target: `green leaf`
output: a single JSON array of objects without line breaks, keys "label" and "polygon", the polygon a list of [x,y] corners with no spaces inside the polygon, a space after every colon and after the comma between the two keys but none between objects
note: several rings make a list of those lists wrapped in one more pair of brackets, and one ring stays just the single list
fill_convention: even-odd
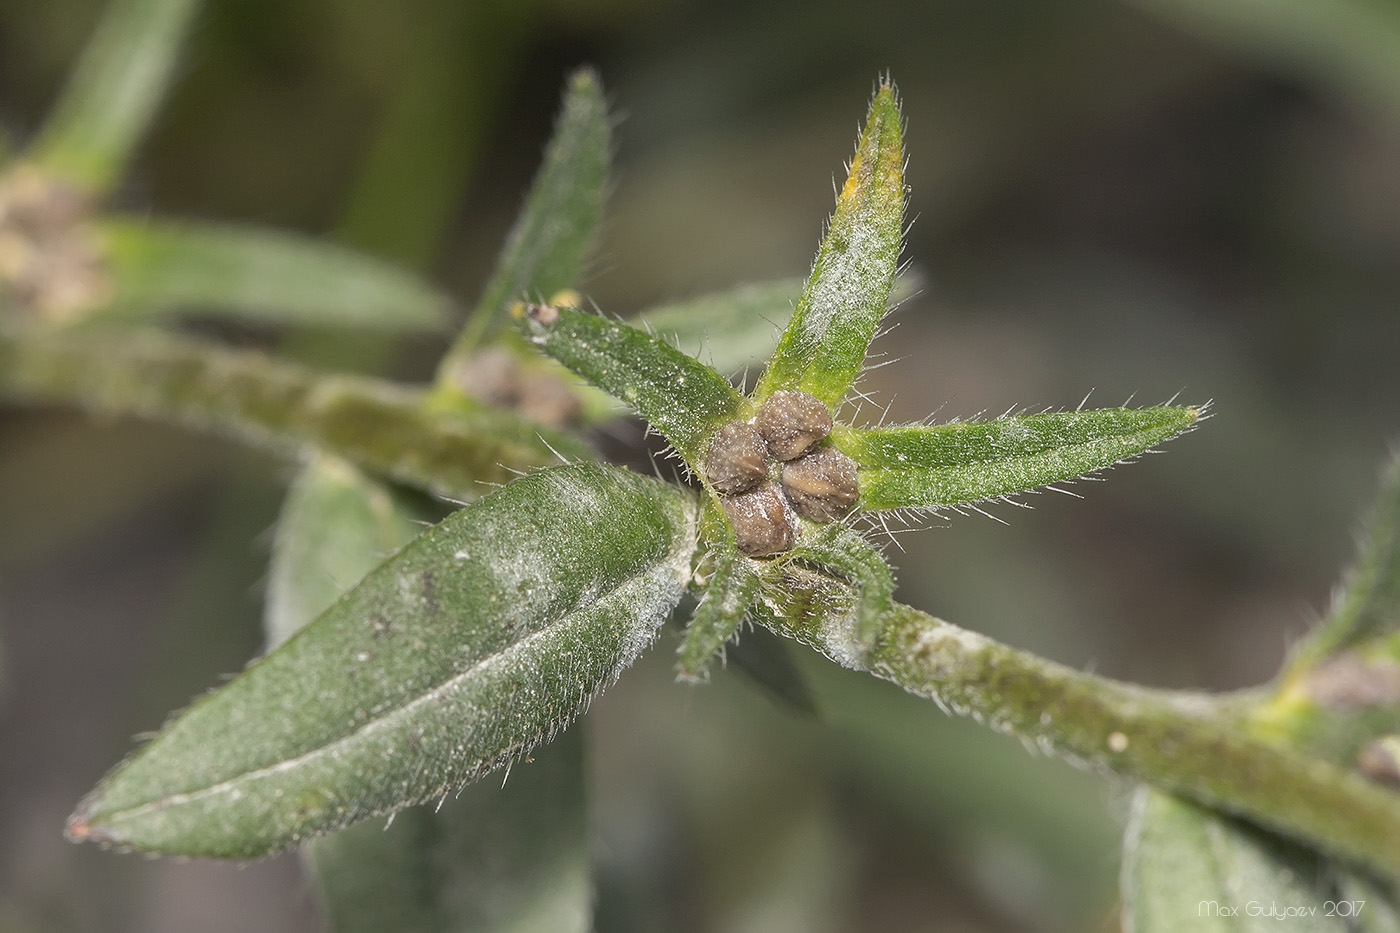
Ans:
[{"label": "green leaf", "polygon": [[1393,123],[1400,120],[1400,17],[1391,3],[1368,0],[1292,0],[1284,5],[1267,0],[1132,0],[1136,6],[1172,22],[1191,34],[1240,54],[1242,58],[1256,60],[1277,73],[1289,75],[1349,103],[1353,107]]},{"label": "green leaf", "polygon": [[800,390],[815,396],[834,409],[843,400],[860,371],[879,324],[887,309],[901,246],[905,197],[901,116],[893,85],[883,81],[874,97],[832,220],[819,249],[809,280],[753,398],[762,403],[776,390]]},{"label": "green leaf", "polygon": [[860,430],[837,426],[832,435],[832,444],[857,462],[861,510],[927,509],[971,503],[1018,493],[1099,470],[1141,453],[1193,427],[1205,408],[1163,406],[1137,409],[1107,409],[1052,413],[932,426],[911,426]]},{"label": "green leaf", "polygon": [[524,298],[546,300],[557,291],[577,285],[586,257],[596,238],[607,190],[611,137],[609,119],[600,81],[596,73],[586,68],[571,75],[550,143],[520,214],[510,232],[493,274],[457,343],[448,354],[439,373],[448,374],[456,360],[468,354],[498,327],[511,303]]},{"label": "green leaf", "polygon": [[235,858],[254,858],[375,814],[434,799],[519,757],[566,725],[648,644],[685,589],[694,543],[693,498],[667,484],[597,464],[582,464],[532,473],[443,521],[378,568],[308,627],[235,679],[173,720],[152,742],[109,774],[69,821],[69,837],[151,852]]},{"label": "green leaf", "polygon": [[170,311],[220,312],[228,316],[270,323],[410,331],[437,330],[444,326],[451,300],[418,277],[390,263],[332,243],[266,229],[198,223],[106,219],[100,225],[115,291],[110,307],[121,316],[148,316]]},{"label": "green leaf", "polygon": [[515,764],[504,787],[493,781],[478,782],[434,808],[432,804],[400,810],[387,827],[370,820],[307,845],[330,929],[334,933],[436,933],[458,931],[477,933],[584,933],[592,928],[592,898],[583,779],[583,742],[580,730],[570,730],[534,754],[532,761]]},{"label": "green leaf", "polygon": [[194,0],[112,0],[61,96],[34,145],[33,157],[37,163],[93,194],[105,193],[117,180],[167,90],[183,39],[199,3]]},{"label": "green leaf", "polygon": [[731,538],[715,549],[713,570],[705,592],[686,630],[676,667],[678,677],[684,681],[700,682],[708,679],[707,667],[713,657],[721,651],[743,622],[746,612],[758,591],[760,576],[752,562],[738,553]]},{"label": "green leaf", "polygon": [[[399,811],[387,827],[370,820],[311,842],[301,851],[319,885],[330,929],[337,933],[462,930],[587,930],[591,904],[583,783],[582,743],[577,732],[568,732],[536,755],[531,764],[516,766],[505,788],[489,781],[471,785],[438,807],[422,806]],[[277,645],[329,607],[345,590],[423,530],[418,511],[405,498],[334,457],[317,456],[304,467],[289,492],[274,541],[265,620],[270,646]]]},{"label": "green leaf", "polygon": [[1125,930],[1131,933],[1176,933],[1183,930],[1241,933],[1281,929],[1344,933],[1352,927],[1326,908],[1336,903],[1326,863],[1310,850],[1282,841],[1239,821],[1229,819],[1162,792],[1143,787],[1138,790],[1125,840],[1122,880]]},{"label": "green leaf", "polygon": [[413,509],[389,487],[368,477],[352,465],[332,456],[317,454],[303,467],[289,489],[273,542],[263,623],[269,651],[277,647],[331,606],[345,592],[424,530],[424,515]]},{"label": "green leaf", "polygon": [[798,279],[782,279],[769,282],[750,284],[644,310],[629,322],[669,340],[680,349],[707,363],[719,373],[732,378],[750,365],[760,363],[770,356],[781,332],[793,313],[793,299],[801,293],[803,282]]},{"label": "green leaf", "polygon": [[1337,911],[1352,915],[1354,933],[1400,933],[1400,889],[1395,881],[1387,884],[1357,872],[1338,868]]},{"label": "green leaf", "polygon": [[635,409],[694,467],[704,452],[702,448],[718,425],[733,419],[745,408],[745,400],[732,386],[712,369],[650,334],[619,322],[569,308],[533,307],[521,321],[528,340],[572,371]]},{"label": "green leaf", "polygon": [[1325,621],[1296,651],[1289,665],[1294,670],[1310,668],[1350,646],[1379,637],[1400,627],[1400,456],[1394,456],[1386,467],[1373,513],[1359,547],[1356,565]]},{"label": "green leaf", "polygon": [[[771,356],[783,330],[792,316],[795,298],[800,295],[804,284],[801,279],[780,279],[767,282],[749,284],[647,309],[630,319],[630,323],[669,340],[680,349],[701,360],[726,377],[734,378]],[[919,284],[919,276],[906,272],[896,280],[889,303],[896,304],[914,294]]]}]

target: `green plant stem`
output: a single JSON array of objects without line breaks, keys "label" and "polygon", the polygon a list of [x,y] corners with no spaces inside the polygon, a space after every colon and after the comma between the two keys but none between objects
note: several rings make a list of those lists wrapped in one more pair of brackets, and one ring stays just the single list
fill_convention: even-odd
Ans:
[{"label": "green plant stem", "polygon": [[231,349],[157,333],[87,329],[74,331],[0,335],[0,399],[73,405],[97,412],[148,417],[226,435],[294,454],[310,444],[369,469],[447,497],[470,499],[528,469],[557,461],[554,449],[569,457],[591,456],[579,442],[507,413],[464,406],[447,409],[428,404],[425,390],[366,377],[324,373],[271,358],[259,352]]},{"label": "green plant stem", "polygon": [[1097,677],[1016,650],[898,603],[886,613],[876,648],[866,656],[857,651],[852,620],[832,618],[831,601],[850,598],[833,591],[832,582],[813,574],[789,574],[784,581],[790,595],[777,614],[762,619],[772,629],[808,644],[845,666],[867,671],[947,709],[1075,761],[1103,767],[1249,819],[1278,832],[1313,843],[1333,854],[1400,876],[1400,796],[1332,764],[1248,735],[1225,703],[1205,695],[1150,690]]}]

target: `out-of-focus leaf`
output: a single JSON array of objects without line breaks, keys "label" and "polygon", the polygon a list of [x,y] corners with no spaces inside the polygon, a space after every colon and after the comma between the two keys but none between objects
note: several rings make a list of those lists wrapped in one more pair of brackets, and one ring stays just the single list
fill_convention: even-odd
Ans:
[{"label": "out-of-focus leaf", "polygon": [[1290,666],[1295,670],[1310,668],[1351,645],[1377,637],[1400,626],[1400,456],[1396,456],[1386,467],[1372,517],[1360,545],[1355,566],[1323,624],[1295,652]]},{"label": "out-of-focus leaf", "polygon": [[931,426],[912,426],[862,430],[837,426],[832,435],[833,444],[858,463],[861,510],[926,509],[970,503],[1025,491],[1113,466],[1189,429],[1203,413],[1201,408],[1164,406],[1151,408],[1083,410]]},{"label": "out-of-focus leaf", "polygon": [[442,329],[451,300],[418,277],[392,264],[342,246],[272,230],[196,223],[107,219],[100,225],[115,293],[110,314],[147,316],[172,311],[218,312],[228,316],[275,323],[413,331]]},{"label": "out-of-focus leaf", "polygon": [[268,649],[273,650],[331,606],[340,596],[424,530],[423,516],[412,510],[389,487],[368,477],[346,461],[318,454],[304,466],[288,492],[274,539],[267,586],[264,620]]},{"label": "out-of-focus leaf", "polygon": [[1393,881],[1389,886],[1364,875],[1343,869],[1338,869],[1336,908],[1338,913],[1352,918],[1352,929],[1357,933],[1400,933],[1400,890]]},{"label": "out-of-focus leaf", "polygon": [[113,771],[70,818],[69,836],[150,852],[237,858],[257,857],[360,819],[438,797],[519,757],[563,728],[648,644],[685,589],[694,545],[694,506],[690,495],[660,482],[596,463],[541,470],[506,486],[422,534],[276,651],[172,721],[152,742]]},{"label": "out-of-focus leaf", "polygon": [[831,223],[821,244],[810,277],[775,352],[756,389],[754,401],[763,402],[776,390],[800,390],[815,396],[833,408],[840,404],[860,371],[879,324],[887,310],[902,240],[904,203],[902,126],[898,101],[893,86],[883,81],[874,98]]},{"label": "out-of-focus leaf", "polygon": [[332,933],[445,933],[581,933],[591,929],[592,888],[589,869],[583,777],[583,742],[580,730],[571,730],[536,752],[532,760],[514,765],[504,786],[482,780],[447,798],[436,809],[431,803],[398,812],[388,827],[369,821],[312,842],[307,846]]},{"label": "out-of-focus leaf", "polygon": [[584,68],[571,76],[551,140],[521,212],[509,234],[494,273],[460,338],[444,360],[443,373],[447,373],[458,358],[470,352],[498,326],[511,303],[524,298],[543,300],[562,289],[575,286],[602,217],[610,158],[610,125],[600,80],[595,72]]},{"label": "out-of-focus leaf", "polygon": [[712,658],[721,651],[743,622],[745,614],[758,589],[760,576],[752,562],[738,553],[732,540],[726,540],[716,548],[714,567],[704,594],[686,630],[676,667],[680,680],[701,681],[708,679],[707,667]]},{"label": "out-of-focus leaf", "polygon": [[[801,293],[804,281],[793,278],[745,285],[647,309],[629,321],[671,341],[677,346],[731,379],[753,366],[760,366],[772,353],[793,313],[794,302]],[[889,303],[896,304],[912,295],[918,287],[919,277],[907,271],[896,280]]]},{"label": "out-of-focus leaf", "polygon": [[112,0],[61,96],[34,145],[33,157],[39,164],[92,194],[103,193],[114,185],[167,90],[180,48],[198,4],[197,0]]},{"label": "out-of-focus leaf", "polygon": [[[588,929],[591,901],[587,853],[581,743],[578,732],[568,732],[526,764],[517,765],[504,789],[493,782],[478,782],[437,806],[419,806],[400,811],[386,827],[371,820],[310,842],[302,851],[320,885],[329,928],[337,933],[472,931],[579,931]],[[305,465],[288,495],[274,542],[265,621],[272,648],[327,609],[344,591],[423,530],[416,511],[401,496],[334,457],[318,456]]]},{"label": "out-of-focus leaf", "polygon": [[718,425],[736,417],[746,405],[742,396],[718,373],[657,337],[622,323],[569,308],[535,308],[521,320],[527,339],[570,370],[634,408],[693,465],[697,463],[705,443]]},{"label": "out-of-focus leaf", "polygon": [[707,363],[721,374],[732,377],[751,364],[761,365],[770,355],[793,312],[793,301],[801,292],[803,284],[800,279],[782,279],[769,282],[750,284],[644,310],[630,321],[676,343],[680,349]]},{"label": "out-of-focus leaf", "polygon": [[1144,786],[1138,790],[1125,840],[1122,877],[1124,933],[1176,933],[1185,929],[1229,933],[1281,929],[1344,933],[1352,928],[1344,918],[1328,914],[1327,905],[1336,901],[1326,863],[1313,852],[1278,839],[1249,826]]},{"label": "out-of-focus leaf", "polygon": [[1400,15],[1391,3],[1373,0],[1292,0],[1282,4],[1264,0],[1131,0],[1136,5],[1173,21],[1189,32],[1236,49],[1285,74],[1297,75],[1347,100],[1364,111],[1377,112],[1392,121],[1400,121]]}]

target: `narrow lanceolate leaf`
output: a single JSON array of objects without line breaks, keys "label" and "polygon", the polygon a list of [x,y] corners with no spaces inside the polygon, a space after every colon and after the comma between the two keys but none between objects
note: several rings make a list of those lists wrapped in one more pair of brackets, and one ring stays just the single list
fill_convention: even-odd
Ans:
[{"label": "narrow lanceolate leaf", "polygon": [[1295,669],[1311,667],[1347,647],[1396,629],[1400,624],[1400,456],[1392,458],[1385,471],[1374,511],[1360,546],[1356,565],[1325,621],[1295,653],[1291,665]]},{"label": "narrow lanceolate leaf", "polygon": [[[423,805],[398,812],[388,826],[374,819],[312,841],[300,851],[318,884],[328,928],[335,933],[479,931],[582,931],[588,929],[591,910],[581,738],[572,730],[514,769],[505,788],[493,781],[472,784],[438,807]],[[275,647],[330,606],[348,588],[424,530],[417,509],[402,496],[335,457],[317,456],[305,465],[290,490],[274,539],[265,621],[270,647]]]},{"label": "narrow lanceolate leaf", "polygon": [[327,242],[266,229],[208,224],[108,219],[100,227],[115,293],[111,305],[113,314],[145,316],[174,311],[215,312],[227,316],[274,323],[405,331],[438,330],[445,325],[451,300],[423,280],[391,263]]},{"label": "narrow lanceolate leaf", "polygon": [[151,852],[234,858],[254,858],[367,817],[434,799],[521,756],[568,724],[648,643],[683,593],[694,545],[694,506],[688,494],[660,482],[594,463],[532,473],[453,515],[409,544],[280,648],[173,720],[154,740],[106,777],[69,821],[69,837]]},{"label": "narrow lanceolate leaf", "polygon": [[707,667],[712,659],[734,635],[744,620],[745,614],[758,591],[760,576],[752,561],[739,554],[732,541],[726,541],[718,549],[712,574],[705,592],[686,630],[676,667],[678,678],[688,681],[705,681],[708,677]]},{"label": "narrow lanceolate leaf", "polygon": [[746,404],[742,396],[713,370],[658,337],[616,321],[572,309],[532,306],[520,322],[529,341],[584,379],[634,408],[647,421],[694,466],[702,453],[702,447],[718,425],[736,417]]},{"label": "narrow lanceolate leaf", "polygon": [[1317,854],[1165,793],[1142,786],[1138,791],[1126,836],[1122,869],[1123,921],[1125,933],[1175,933],[1186,930],[1214,933],[1247,933],[1284,928],[1325,933],[1353,931],[1351,912],[1339,913],[1330,871]]},{"label": "narrow lanceolate leaf", "polygon": [[1025,491],[1099,470],[1141,453],[1190,428],[1202,414],[1202,408],[1164,406],[1155,408],[1083,410],[931,426],[912,426],[862,430],[837,427],[832,436],[834,445],[857,462],[860,493],[859,507],[864,510],[926,509],[965,504]]},{"label": "narrow lanceolate leaf", "polygon": [[804,286],[800,279],[782,279],[769,282],[750,284],[644,310],[631,322],[669,340],[681,349],[708,364],[721,374],[732,377],[751,365],[757,365],[768,358],[793,312],[793,302]]},{"label": "narrow lanceolate leaf", "polygon": [[550,143],[518,219],[510,232],[495,269],[466,328],[444,361],[441,373],[449,373],[455,360],[468,354],[504,321],[508,307],[518,299],[545,300],[559,290],[576,286],[600,225],[607,188],[610,157],[610,124],[598,74],[584,68],[571,76]]},{"label": "narrow lanceolate leaf", "polygon": [[807,283],[775,353],[758,386],[754,399],[761,402],[777,390],[802,390],[835,408],[844,398],[864,364],[868,348],[887,309],[901,246],[905,197],[901,116],[893,86],[882,82],[874,98],[845,183]]},{"label": "narrow lanceolate leaf", "polygon": [[114,184],[169,86],[181,44],[198,4],[197,0],[112,0],[68,84],[35,143],[33,157],[41,165],[90,193],[103,193]]}]

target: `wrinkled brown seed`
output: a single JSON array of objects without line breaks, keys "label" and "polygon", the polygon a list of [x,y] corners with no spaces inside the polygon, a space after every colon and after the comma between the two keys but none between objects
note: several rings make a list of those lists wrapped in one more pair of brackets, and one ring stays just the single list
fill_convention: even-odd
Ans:
[{"label": "wrinkled brown seed", "polygon": [[768,556],[786,551],[792,546],[793,530],[786,511],[784,498],[776,483],[766,481],[757,489],[721,500],[727,515],[736,532],[737,546],[742,553],[754,557]]},{"label": "wrinkled brown seed", "polygon": [[755,424],[766,442],[770,453],[777,460],[788,461],[798,457],[830,434],[832,427],[832,418],[825,404],[813,396],[800,391],[777,391],[760,408]]},{"label": "wrinkled brown seed", "polygon": [[844,516],[858,499],[859,494],[856,464],[850,457],[832,448],[823,447],[784,465],[782,472],[782,485],[794,509],[803,517],[820,522],[829,522]]},{"label": "wrinkled brown seed", "polygon": [[745,422],[733,422],[723,426],[713,438],[703,467],[705,475],[720,492],[729,495],[745,492],[755,487],[766,478],[768,470],[765,445],[756,428]]}]

